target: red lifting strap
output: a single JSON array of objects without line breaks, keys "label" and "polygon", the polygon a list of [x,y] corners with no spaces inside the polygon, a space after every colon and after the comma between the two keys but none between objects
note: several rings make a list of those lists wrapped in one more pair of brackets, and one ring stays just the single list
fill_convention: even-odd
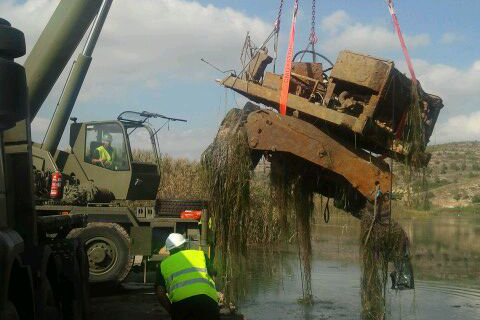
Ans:
[{"label": "red lifting strap", "polygon": [[286,58],[283,76],[282,83],[280,98],[280,114],[285,115],[286,113],[286,108],[288,100],[289,86],[290,85],[291,73],[292,60],[294,45],[295,32],[297,12],[298,10],[298,0],[295,0],[294,7],[290,36],[289,44]]},{"label": "red lifting strap", "polygon": [[[387,5],[389,10],[392,17],[393,23],[399,39],[405,59],[411,75],[412,81],[412,86],[416,86],[417,79],[414,71],[412,62],[402,34],[396,14],[394,9],[393,0],[386,0]],[[395,133],[396,138],[399,138],[402,134],[406,119],[408,109],[403,113],[403,114],[399,124]]]},{"label": "red lifting strap", "polygon": [[391,14],[394,26],[401,44],[402,49],[411,75],[412,80],[415,82],[417,81],[412,62],[403,37],[395,11],[394,12],[393,0],[385,0],[387,1],[387,5]]}]

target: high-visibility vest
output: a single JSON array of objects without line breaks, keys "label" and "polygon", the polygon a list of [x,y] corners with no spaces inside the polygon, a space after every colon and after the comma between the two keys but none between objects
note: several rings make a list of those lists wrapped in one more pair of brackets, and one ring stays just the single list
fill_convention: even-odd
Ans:
[{"label": "high-visibility vest", "polygon": [[112,155],[106,150],[104,146],[101,146],[95,149],[99,152],[100,159],[110,162],[112,162],[113,153],[113,149],[112,151]]},{"label": "high-visibility vest", "polygon": [[203,251],[195,250],[183,250],[172,255],[165,259],[161,264],[161,272],[166,283],[166,287],[169,299],[173,303],[196,295],[205,294],[212,298],[214,301],[218,302],[218,294],[215,288],[214,280],[208,275],[205,256]]}]

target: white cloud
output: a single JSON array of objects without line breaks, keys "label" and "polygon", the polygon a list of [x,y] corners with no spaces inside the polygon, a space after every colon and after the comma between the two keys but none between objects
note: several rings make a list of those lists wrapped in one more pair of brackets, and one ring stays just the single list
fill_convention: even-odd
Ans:
[{"label": "white cloud", "polygon": [[159,139],[160,149],[161,153],[168,154],[178,157],[200,160],[200,155],[213,140],[217,132],[218,128],[216,127],[210,127],[195,129],[189,129],[182,131],[181,127],[177,126],[174,130],[160,132],[158,137]]},{"label": "white cloud", "polygon": [[[400,45],[397,36],[393,30],[393,27],[389,28],[382,26],[371,24],[354,23],[349,15],[345,11],[341,10],[333,13],[325,18],[322,22],[321,26],[326,32],[328,36],[321,44],[322,49],[328,53],[336,53],[341,50],[347,49],[355,51],[359,51],[375,55],[389,51],[398,51]],[[418,34],[416,35],[404,35],[407,45],[412,48],[422,46],[430,45],[430,36],[427,34]]]},{"label": "white cloud", "polygon": [[433,137],[430,141],[439,143],[448,142],[459,141],[472,140],[480,140],[480,111],[478,111],[468,114],[455,116],[448,119],[445,123],[436,126],[435,132]]},{"label": "white cloud", "polygon": [[330,32],[335,32],[343,25],[350,24],[351,20],[350,16],[343,10],[339,10],[323,19],[321,23],[321,28],[322,28]]},{"label": "white cloud", "polygon": [[442,35],[440,42],[443,44],[451,44],[464,40],[464,36],[456,34],[457,33],[451,32],[447,32]]},{"label": "white cloud", "polygon": [[[124,0],[114,1],[93,56],[93,61],[85,85],[80,95],[80,99],[91,99],[121,84],[125,86],[134,83],[151,88],[159,85],[161,79],[211,79],[211,69],[199,60],[204,58],[223,69],[238,67],[240,51],[247,31],[252,31],[253,40],[258,43],[268,35],[272,26],[255,17],[250,17],[231,8],[219,8],[212,5],[203,5],[196,1],[178,0]],[[31,48],[60,0],[28,0],[23,3],[8,0],[0,3],[0,11],[3,17],[11,21],[14,26],[24,31],[27,37],[27,48]]]},{"label": "white cloud", "polygon": [[41,117],[36,117],[33,121],[31,125],[31,131],[33,139],[35,142],[41,141],[49,125],[50,121],[51,120]]},{"label": "white cloud", "polygon": [[[0,3],[0,9],[1,17],[9,21],[12,25],[14,27],[24,32],[27,46],[27,53],[31,50],[36,40],[39,36],[47,22],[53,13],[59,1],[60,0],[29,0],[22,4],[19,3],[14,0],[2,0]],[[19,61],[25,60],[24,58]]]},{"label": "white cloud", "polygon": [[[480,60],[476,61],[467,68],[463,69],[456,68],[445,64],[432,64],[424,60],[414,59],[413,62],[415,70],[424,90],[429,93],[438,95],[443,99],[444,107],[441,112],[439,120],[436,125],[431,141],[439,143],[444,142],[468,140],[480,140],[480,97],[479,93],[480,75]],[[404,61],[399,61],[395,64],[401,71],[406,72],[408,70]]]},{"label": "white cloud", "polygon": [[[480,109],[480,97],[479,93],[480,75],[480,60],[476,61],[469,67],[465,69],[461,69],[443,64],[431,64],[424,60],[415,59],[413,62],[416,73],[424,88],[427,92],[439,95],[443,98],[445,106],[449,109],[443,110],[451,116],[456,115],[460,112],[465,113],[474,111]],[[404,61],[399,61],[396,66],[405,73],[407,69]]]}]

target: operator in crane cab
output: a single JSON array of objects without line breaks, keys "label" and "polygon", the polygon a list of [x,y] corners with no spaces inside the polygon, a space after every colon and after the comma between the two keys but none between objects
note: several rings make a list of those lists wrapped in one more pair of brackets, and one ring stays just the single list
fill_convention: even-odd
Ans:
[{"label": "operator in crane cab", "polygon": [[111,145],[112,143],[112,135],[108,133],[103,135],[102,141],[102,145],[95,149],[92,160],[92,164],[99,165],[108,168],[112,168],[113,163],[116,157],[115,151]]},{"label": "operator in crane cab", "polygon": [[171,233],[166,240],[165,248],[171,254],[159,264],[156,275],[155,290],[160,303],[170,314],[173,320],[193,319],[202,320],[212,320],[219,319],[219,308],[218,304],[219,296],[212,278],[215,273],[208,257],[200,250],[190,250],[186,249],[186,240],[181,234],[175,233]]}]

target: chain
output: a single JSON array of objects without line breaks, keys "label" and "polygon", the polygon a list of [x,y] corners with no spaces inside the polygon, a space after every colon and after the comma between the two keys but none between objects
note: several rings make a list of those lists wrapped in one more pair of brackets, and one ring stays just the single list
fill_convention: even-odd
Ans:
[{"label": "chain", "polygon": [[275,23],[275,30],[278,34],[280,27],[280,21],[283,7],[284,3],[284,0],[280,0],[280,3],[278,12],[277,17]]},{"label": "chain", "polygon": [[273,33],[275,34],[274,41],[274,54],[275,52],[273,67],[273,71],[275,74],[276,68],[276,63],[278,56],[278,40],[280,29],[280,24],[282,11],[284,3],[284,0],[280,0],[280,3],[276,20],[274,25],[274,29]]},{"label": "chain", "polygon": [[314,45],[315,44],[317,43],[318,39],[316,35],[315,29],[316,19],[316,0],[312,0],[312,15],[311,28],[310,39],[310,44]]}]

